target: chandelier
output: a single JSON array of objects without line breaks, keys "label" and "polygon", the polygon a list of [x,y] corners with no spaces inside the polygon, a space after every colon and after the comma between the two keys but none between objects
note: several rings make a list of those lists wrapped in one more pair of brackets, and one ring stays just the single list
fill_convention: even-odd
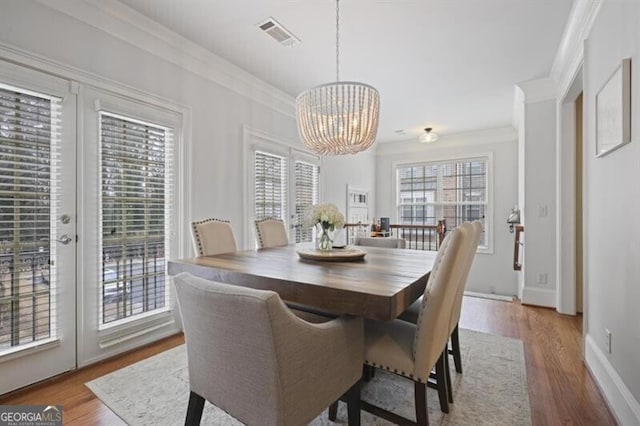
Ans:
[{"label": "chandelier", "polygon": [[378,91],[372,86],[358,82],[347,81],[339,82],[339,0],[336,0],[336,81],[314,87],[300,94],[296,100],[296,114],[299,133],[305,146],[311,150],[322,155],[335,155],[354,154],[365,150],[372,146],[375,140],[377,132],[380,100]]}]

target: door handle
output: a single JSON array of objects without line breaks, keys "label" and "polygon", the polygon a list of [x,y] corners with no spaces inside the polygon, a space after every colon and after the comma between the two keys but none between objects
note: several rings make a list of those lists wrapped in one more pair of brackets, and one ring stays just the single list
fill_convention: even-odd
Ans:
[{"label": "door handle", "polygon": [[65,245],[67,245],[74,240],[66,234],[63,234],[57,241]]}]

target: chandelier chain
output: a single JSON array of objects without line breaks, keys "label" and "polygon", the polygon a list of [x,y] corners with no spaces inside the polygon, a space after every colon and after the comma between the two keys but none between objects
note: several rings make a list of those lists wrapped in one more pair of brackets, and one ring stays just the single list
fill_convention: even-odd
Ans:
[{"label": "chandelier chain", "polygon": [[336,0],[336,81],[340,81],[339,76],[339,39],[340,41],[339,34],[339,0]]}]

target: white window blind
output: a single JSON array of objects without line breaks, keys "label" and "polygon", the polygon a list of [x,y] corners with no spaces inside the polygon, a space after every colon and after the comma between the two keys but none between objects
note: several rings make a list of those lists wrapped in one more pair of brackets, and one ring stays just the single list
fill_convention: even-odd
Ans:
[{"label": "white window blind", "polygon": [[138,317],[145,314],[169,309],[166,263],[172,218],[170,204],[172,200],[173,129],[105,112],[100,112],[101,192],[101,276],[99,280],[101,287],[101,322],[107,324],[119,320]]},{"label": "white window blind", "polygon": [[478,158],[435,163],[426,163],[408,166],[397,167],[398,189],[398,196],[397,200],[398,216],[400,224],[413,224],[436,225],[438,220],[445,219],[448,229],[453,229],[466,221],[481,220],[485,226],[480,242],[480,246],[486,247],[488,243],[485,217],[488,209],[487,178],[488,158]]},{"label": "white window blind", "polygon": [[261,151],[255,151],[254,160],[254,185],[255,209],[254,214],[256,220],[270,217],[277,218],[287,221],[287,181],[288,177],[287,168],[287,158],[285,157]]},{"label": "white window blind", "polygon": [[51,222],[57,208],[56,188],[58,184],[57,157],[61,143],[61,99],[0,84],[0,353],[9,351],[21,346],[56,337],[56,285],[53,272],[55,245]]},{"label": "white window blind", "polygon": [[305,212],[309,206],[318,203],[319,193],[318,195],[319,179],[319,168],[317,165],[302,161],[295,161],[295,220],[294,235],[296,243],[312,241],[313,233],[312,228],[304,226],[304,218]]}]

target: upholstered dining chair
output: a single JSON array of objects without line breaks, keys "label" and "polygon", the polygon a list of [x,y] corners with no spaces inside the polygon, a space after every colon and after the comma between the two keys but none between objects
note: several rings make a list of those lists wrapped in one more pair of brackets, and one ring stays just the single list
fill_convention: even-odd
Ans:
[{"label": "upholstered dining chair", "polygon": [[237,250],[236,241],[229,221],[215,218],[210,218],[198,221],[191,222],[192,233],[192,237],[195,251],[198,256],[214,255],[224,253],[234,252]]},{"label": "upholstered dining chair", "polygon": [[[199,221],[195,221],[191,223],[193,241],[195,250],[198,256],[215,255],[225,253],[231,253],[237,251],[236,241],[229,221],[215,218],[210,218]],[[301,306],[290,304],[290,307],[297,316],[309,322],[318,323],[324,322],[331,318],[330,314]]]},{"label": "upholstered dining chair", "polygon": [[[457,373],[462,373],[462,367],[458,325],[460,319],[463,296],[471,266],[475,257],[483,227],[481,221],[474,221],[473,223],[465,222],[462,226],[473,229],[473,238],[468,239],[465,245],[464,252],[459,263],[461,270],[461,281],[457,289],[453,312],[449,326],[451,339],[451,351],[448,350],[453,357],[455,368]],[[400,315],[400,319],[416,324],[418,320],[422,302],[422,299],[418,299],[404,312]],[[453,398],[448,398],[451,402]]]},{"label": "upholstered dining chair", "polygon": [[259,248],[265,248],[283,246],[288,245],[289,243],[284,221],[280,219],[272,218],[263,218],[265,219],[256,220],[255,224]]},{"label": "upholstered dining chair", "polygon": [[403,249],[406,248],[406,241],[404,238],[382,237],[357,237],[355,240],[354,245],[375,247],[388,248],[399,248]]},{"label": "upholstered dining chair", "polygon": [[[417,325],[397,319],[387,322],[369,320],[365,321],[365,366],[384,369],[413,381],[416,418],[417,425],[428,425],[426,390],[430,373],[435,365],[441,408],[445,411],[441,404],[447,400],[444,358],[449,336],[448,327],[456,292],[455,283],[459,281],[458,263],[465,232],[461,229],[456,229],[446,237],[439,249],[426,287]],[[361,405],[363,409],[397,424],[405,424],[411,421],[362,400]]]},{"label": "upholstered dining chair", "polygon": [[190,393],[186,425],[199,424],[206,399],[243,423],[250,425],[298,425],[307,424],[338,398],[345,394],[348,402],[349,425],[358,425],[360,420],[359,387],[363,358],[363,322],[361,318],[342,317],[320,324],[313,324],[300,319],[290,312],[277,293],[214,282],[185,273],[175,275],[176,293],[184,328],[187,350]]}]

